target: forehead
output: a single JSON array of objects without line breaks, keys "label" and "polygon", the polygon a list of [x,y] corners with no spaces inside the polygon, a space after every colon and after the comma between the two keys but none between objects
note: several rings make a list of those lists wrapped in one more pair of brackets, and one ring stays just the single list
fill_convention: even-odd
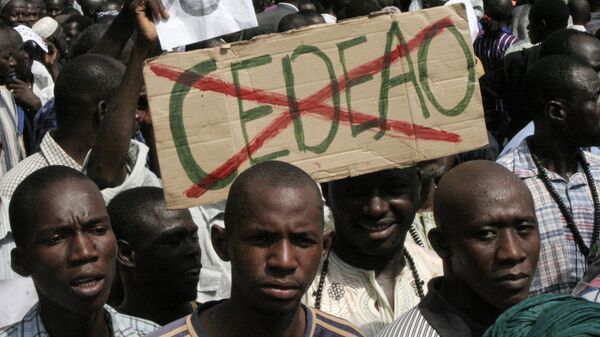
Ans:
[{"label": "forehead", "polygon": [[137,227],[139,233],[144,235],[151,239],[176,229],[184,229],[190,231],[196,230],[197,228],[188,209],[179,209],[169,210],[165,208],[164,204],[159,203],[154,205],[149,209],[142,209],[140,210],[146,214],[143,214]]},{"label": "forehead", "polygon": [[288,187],[276,187],[264,185],[254,184],[250,188],[246,202],[247,218],[240,221],[241,225],[257,224],[274,229],[281,229],[289,224],[304,225],[314,226],[314,229],[321,230],[322,222],[322,202],[320,196],[316,191],[316,187],[312,188],[308,186]]},{"label": "forehead", "polygon": [[579,35],[572,38],[570,42],[574,54],[580,58],[589,65],[596,71],[600,71],[600,40],[590,36],[579,36]]},{"label": "forehead", "polygon": [[38,228],[46,224],[63,223],[67,223],[82,219],[108,216],[103,198],[96,186],[91,181],[83,180],[63,180],[52,184],[36,195],[37,200],[36,215]]},{"label": "forehead", "polygon": [[502,182],[495,181],[495,184],[479,184],[471,189],[464,189],[458,188],[454,195],[453,212],[452,217],[457,221],[452,221],[454,226],[463,227],[481,227],[496,223],[511,223],[518,220],[530,219],[535,217],[535,210],[531,195],[527,187],[509,180]]},{"label": "forehead", "polygon": [[337,187],[351,187],[353,186],[367,188],[377,188],[387,186],[387,184],[401,184],[416,187],[419,181],[416,168],[412,167],[411,168],[401,169],[394,169],[376,172],[348,178],[332,182],[332,186]]}]

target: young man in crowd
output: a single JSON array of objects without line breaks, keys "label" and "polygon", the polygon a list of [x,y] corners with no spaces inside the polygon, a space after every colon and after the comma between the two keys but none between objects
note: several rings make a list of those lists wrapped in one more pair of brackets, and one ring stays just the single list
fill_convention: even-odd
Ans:
[{"label": "young man in crowd", "polygon": [[600,145],[600,104],[597,99],[600,88],[600,80],[596,71],[586,64],[570,56],[557,55],[541,58],[526,75],[524,93],[527,98],[525,111],[533,116],[535,131],[534,135],[525,139],[514,151],[500,159],[499,163],[521,178],[531,191],[534,199],[542,243],[537,271],[531,290],[533,295],[548,293],[569,294],[583,275],[590,247],[597,240],[600,227],[600,201],[598,197],[598,181],[600,177],[600,157],[580,149],[584,147]]},{"label": "young man in crowd", "polygon": [[198,229],[187,209],[167,210],[162,189],[155,187],[139,187],[119,193],[107,206],[113,230],[118,241],[118,251],[117,258],[124,295],[123,303],[116,309],[122,313],[146,319],[164,325],[191,313],[196,306],[196,289],[199,279],[201,255],[197,233]]},{"label": "young man in crowd", "polygon": [[40,300],[25,316],[23,320],[0,331],[1,337],[72,336],[125,337],[143,336],[159,327],[155,323],[120,314],[113,309],[105,305],[114,275],[117,245],[102,196],[96,184],[79,171],[63,166],[50,166],[37,171],[25,179],[16,190],[9,209],[11,226],[17,246],[12,252],[12,265],[14,270],[22,276],[31,276]]},{"label": "young man in crowd", "polygon": [[0,0],[0,21],[7,25],[11,27],[15,27],[19,25],[27,25],[28,14],[27,11],[27,4],[25,0]]},{"label": "young man in crowd", "polygon": [[420,182],[416,166],[404,169],[392,169],[344,179],[329,183],[327,201],[334,217],[335,231],[332,248],[322,263],[320,270],[305,298],[306,303],[333,315],[346,319],[356,325],[368,336],[374,336],[403,313],[415,306],[426,293],[426,282],[442,273],[441,261],[434,253],[414,244],[404,241],[419,206],[418,201]]},{"label": "young man in crowd", "polygon": [[221,258],[231,262],[232,276],[231,298],[225,300],[205,303],[196,309],[193,313],[170,324],[149,335],[150,337],[167,336],[176,337],[189,336],[214,337],[271,336],[276,337],[329,336],[363,336],[360,332],[349,323],[301,304],[301,298],[315,276],[323,250],[323,206],[320,192],[315,182],[303,171],[290,164],[274,161],[267,161],[249,168],[234,181],[228,196],[225,214],[225,228],[213,227],[213,244]]},{"label": "young man in crowd", "polygon": [[[135,8],[135,16],[138,38],[126,71],[119,62],[107,56],[94,54],[84,55],[69,62],[57,79],[55,87],[55,106],[57,122],[57,130],[46,134],[40,146],[40,151],[21,162],[10,171],[0,182],[1,207],[7,208],[14,190],[25,177],[39,169],[51,165],[62,165],[83,171],[86,158],[86,173],[98,185],[107,201],[120,191],[139,186],[160,186],[160,182],[156,176],[145,167],[148,148],[141,143],[131,140],[135,119],[136,105],[143,82],[142,75],[142,67],[144,60],[153,54],[157,37],[154,24],[149,17],[149,3],[139,1]],[[0,279],[13,278],[12,274],[7,272],[10,259],[8,255],[14,244],[7,219],[0,218]],[[117,43],[113,40],[113,49],[120,49]]]},{"label": "young man in crowd", "polygon": [[531,7],[529,14],[529,24],[527,28],[530,41],[535,46],[520,51],[509,53],[504,57],[504,72],[506,77],[505,92],[502,98],[506,102],[510,119],[508,138],[512,137],[530,121],[531,117],[524,113],[522,107],[526,98],[521,89],[526,72],[538,61],[542,42],[553,32],[567,27],[569,16],[569,10],[564,0],[541,0],[535,2]]},{"label": "young man in crowd", "polygon": [[458,166],[443,177],[435,194],[434,212],[438,228],[432,229],[429,235],[435,250],[444,262],[444,276],[432,279],[428,285],[429,292],[417,306],[406,313],[383,331],[378,337],[480,337],[503,311],[528,297],[530,285],[534,275],[539,253],[540,241],[532,195],[523,182],[513,174],[498,164],[487,161],[472,161]]}]

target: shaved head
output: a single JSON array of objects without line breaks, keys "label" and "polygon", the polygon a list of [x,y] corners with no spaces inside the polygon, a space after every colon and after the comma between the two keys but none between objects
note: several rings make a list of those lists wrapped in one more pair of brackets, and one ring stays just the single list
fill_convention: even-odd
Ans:
[{"label": "shaved head", "polygon": [[[278,161],[267,161],[253,166],[239,175],[232,184],[228,195],[224,219],[227,232],[231,233],[232,228],[236,225],[249,217],[253,215],[253,210],[247,207],[251,199],[262,197],[256,193],[257,187],[266,187],[276,189],[292,188],[305,190],[312,195],[311,199],[317,200],[321,214],[323,213],[322,200],[320,191],[315,181],[306,173],[294,165]],[[312,207],[310,200],[306,200],[306,207]]]},{"label": "shaved head", "polygon": [[465,217],[482,212],[506,201],[508,194],[520,196],[519,202],[525,203],[533,209],[533,200],[528,188],[517,176],[500,165],[489,161],[478,160],[468,162],[458,166],[445,175],[440,182],[436,191],[434,205],[434,212],[436,223],[446,231],[450,231],[464,222]]}]

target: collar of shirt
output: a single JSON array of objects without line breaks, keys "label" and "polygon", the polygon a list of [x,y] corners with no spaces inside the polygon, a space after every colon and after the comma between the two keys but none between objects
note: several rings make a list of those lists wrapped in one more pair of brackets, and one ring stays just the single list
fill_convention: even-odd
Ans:
[{"label": "collar of shirt", "polygon": [[50,166],[51,165],[56,165],[67,166],[82,172],[82,166],[66,153],[60,146],[53,138],[50,131],[44,137],[40,146],[40,151]]},{"label": "collar of shirt", "polygon": [[[104,309],[106,319],[112,333],[112,337],[137,337],[155,330],[159,328],[159,325],[150,321],[126,315],[120,314],[115,310],[109,306],[105,304]],[[40,315],[39,306],[39,301],[30,309],[21,321],[6,328],[5,333],[9,336],[21,336],[20,332],[27,337],[50,337],[44,325]]]},{"label": "collar of shirt", "polygon": [[[529,146],[527,141],[532,137],[528,137],[521,142],[521,144],[511,153],[497,161],[500,163],[518,176],[523,179],[535,177],[537,176],[539,172],[533,160]],[[600,166],[600,156],[594,154],[587,151],[583,151],[586,160],[592,168]],[[550,177],[552,181],[561,181],[566,182],[566,180],[557,174],[551,171],[548,171]],[[574,176],[569,180],[573,181]],[[582,172],[581,167],[578,172]],[[586,181],[584,178],[582,181]]]},{"label": "collar of shirt", "polygon": [[440,291],[441,283],[444,277],[438,277],[431,280],[428,284],[428,293],[419,304],[418,308],[422,315],[441,337],[468,336],[482,336],[485,331],[485,328],[467,316],[458,309],[444,299]]}]

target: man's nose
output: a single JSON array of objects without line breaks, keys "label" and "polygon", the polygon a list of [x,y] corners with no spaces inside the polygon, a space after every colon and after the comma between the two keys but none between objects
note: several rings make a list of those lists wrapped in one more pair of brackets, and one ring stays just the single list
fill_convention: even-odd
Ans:
[{"label": "man's nose", "polygon": [[98,251],[95,242],[84,233],[78,231],[73,237],[71,241],[69,253],[69,264],[74,265],[81,265],[98,260]]},{"label": "man's nose", "polygon": [[500,263],[508,263],[513,264],[521,262],[527,257],[527,250],[524,248],[523,243],[518,234],[513,230],[509,230],[500,234],[496,255],[497,261]]},{"label": "man's nose", "polygon": [[270,250],[267,263],[270,270],[276,272],[286,274],[292,273],[298,266],[296,256],[294,253],[294,248],[292,244],[287,240],[280,240],[278,243],[273,245]]},{"label": "man's nose", "polygon": [[379,195],[375,194],[368,200],[365,206],[365,210],[369,215],[376,216],[381,216],[389,211],[389,205],[388,201]]}]

